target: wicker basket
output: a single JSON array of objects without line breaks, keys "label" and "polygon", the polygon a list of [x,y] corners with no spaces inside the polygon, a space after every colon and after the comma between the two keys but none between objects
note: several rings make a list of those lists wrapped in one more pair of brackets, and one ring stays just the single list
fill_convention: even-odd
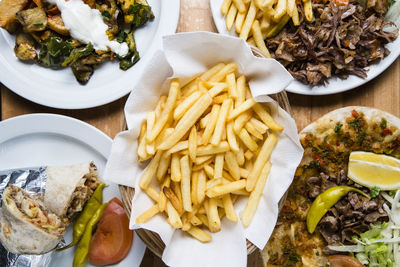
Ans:
[{"label": "wicker basket", "polygon": [[[164,250],[165,249],[165,245],[162,240],[158,234],[148,230],[144,229],[135,230],[137,234],[151,251],[156,255],[161,258]],[[119,188],[124,206],[127,212],[128,216],[130,216],[132,199],[135,193],[135,189],[131,187],[123,186],[120,185]],[[289,114],[291,113],[289,101],[287,95],[285,91],[278,94],[271,95],[272,98],[277,101],[281,108],[285,109]],[[257,247],[247,240],[247,254],[249,255],[255,251]],[[260,57],[263,57],[262,53],[256,48],[252,47],[253,54]],[[284,195],[281,200],[279,204],[279,208],[281,208],[286,198],[286,195]],[[123,126],[123,130],[125,130],[127,126]]]}]

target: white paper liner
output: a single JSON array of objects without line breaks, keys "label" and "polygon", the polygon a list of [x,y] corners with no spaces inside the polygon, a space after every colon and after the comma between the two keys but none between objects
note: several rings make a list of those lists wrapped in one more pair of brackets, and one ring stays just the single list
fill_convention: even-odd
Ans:
[{"label": "white paper liner", "polygon": [[[144,228],[158,233],[166,246],[162,258],[168,266],[245,266],[247,261],[246,238],[261,249],[265,246],[274,228],[278,214],[278,203],[293,180],[294,173],[303,155],[303,150],[300,144],[295,122],[288,113],[279,107],[276,102],[267,95],[281,92],[292,80],[291,75],[276,60],[256,57],[252,54],[250,47],[241,39],[204,32],[184,33],[163,37],[163,50],[156,53],[145,70],[139,84],[134,85],[125,107],[125,114],[129,130],[123,132],[116,136],[105,172],[105,177],[110,181],[123,185],[135,187],[135,195],[132,202],[132,209],[130,225],[132,229]],[[267,102],[271,110],[272,115],[285,129],[280,135],[278,143],[271,156],[272,168],[255,216],[250,226],[244,230],[241,222],[233,223],[224,218],[220,232],[212,234],[212,241],[205,245],[179,230],[175,231],[167,222],[164,216],[158,215],[142,225],[135,223],[136,217],[153,205],[152,200],[144,193],[140,189],[138,185],[141,175],[146,165],[137,161],[137,138],[139,133],[140,125],[145,119],[148,112],[153,110],[160,96],[168,93],[169,80],[175,77],[179,77],[182,85],[192,77],[221,62],[227,63],[233,61],[239,65],[239,72],[245,75],[255,99],[260,102]],[[247,199],[243,199],[234,205],[239,216],[244,209]]]}]

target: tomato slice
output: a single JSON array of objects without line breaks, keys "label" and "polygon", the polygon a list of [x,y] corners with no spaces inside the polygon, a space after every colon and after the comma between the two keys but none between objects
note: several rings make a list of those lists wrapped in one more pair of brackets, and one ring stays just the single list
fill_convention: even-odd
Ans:
[{"label": "tomato slice", "polygon": [[328,257],[329,262],[330,262],[332,267],[366,267],[362,264],[356,259],[352,257],[344,255],[333,255]]},{"label": "tomato slice", "polygon": [[131,247],[133,239],[133,231],[129,229],[129,219],[122,206],[122,202],[118,199],[114,197],[109,203],[98,225],[95,233],[92,238],[90,246],[88,258],[92,264],[102,266],[117,263],[126,257]]}]

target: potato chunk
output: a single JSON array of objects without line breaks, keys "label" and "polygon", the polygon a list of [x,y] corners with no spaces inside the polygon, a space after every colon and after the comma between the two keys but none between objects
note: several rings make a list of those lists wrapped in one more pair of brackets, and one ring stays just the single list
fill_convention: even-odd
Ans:
[{"label": "potato chunk", "polygon": [[28,9],[21,11],[16,14],[17,19],[21,24],[22,25],[25,32],[29,32],[42,31],[46,29],[47,25],[47,17],[45,11],[41,8],[36,8]]},{"label": "potato chunk", "polygon": [[8,30],[11,25],[15,22],[16,17],[16,13],[22,11],[28,2],[28,0],[4,0],[0,1],[0,27],[1,27]]}]

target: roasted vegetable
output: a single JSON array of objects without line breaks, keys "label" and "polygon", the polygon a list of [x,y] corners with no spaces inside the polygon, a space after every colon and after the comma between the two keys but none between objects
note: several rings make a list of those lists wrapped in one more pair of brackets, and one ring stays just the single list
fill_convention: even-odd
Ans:
[{"label": "roasted vegetable", "polygon": [[74,48],[70,54],[68,58],[66,58],[64,62],[62,64],[63,67],[65,67],[83,57],[84,57],[88,56],[94,52],[94,49],[91,43],[89,43],[89,44],[83,47]]},{"label": "roasted vegetable", "polygon": [[16,14],[16,17],[18,21],[23,26],[23,30],[26,32],[42,31],[46,29],[47,25],[47,17],[45,12],[43,8],[35,7],[37,8],[28,9],[21,11]]},{"label": "roasted vegetable", "polygon": [[138,51],[136,49],[136,45],[133,32],[125,33],[126,32],[121,32],[117,38],[117,41],[121,36],[125,36],[124,40],[127,44],[129,49],[129,53],[124,57],[120,59],[120,69],[125,70],[126,70],[133,66],[140,58]]},{"label": "roasted vegetable", "polygon": [[21,32],[17,34],[16,39],[16,43],[14,49],[15,54],[17,58],[24,61],[35,60],[37,57],[37,53],[35,47],[35,42],[32,37],[29,34]]},{"label": "roasted vegetable", "polygon": [[56,15],[54,16],[49,16],[47,21],[48,25],[49,28],[62,35],[68,36],[69,35],[69,31],[65,26],[63,21],[61,17],[61,15]]},{"label": "roasted vegetable", "polygon": [[70,54],[72,50],[72,45],[68,42],[61,39],[62,38],[52,36],[47,39],[43,44],[39,54],[39,62],[43,65],[50,68],[57,69],[61,68],[63,63]]},{"label": "roasted vegetable", "polygon": [[346,195],[350,192],[356,192],[370,199],[370,196],[359,189],[353,187],[347,186],[335,186],[328,189],[324,192],[318,195],[312,204],[307,214],[307,228],[309,233],[313,233],[317,225],[323,216],[327,213],[329,209],[337,203],[342,197]]},{"label": "roasted vegetable", "polygon": [[27,4],[29,0],[3,0],[1,1],[0,2],[0,27],[4,28],[8,30],[14,24],[16,17],[16,13],[22,11]]},{"label": "roasted vegetable", "polygon": [[81,62],[75,62],[70,65],[70,66],[73,73],[78,82],[82,84],[86,84],[88,82],[94,71],[94,70],[93,66],[89,65],[85,65],[80,63]]},{"label": "roasted vegetable", "polygon": [[126,23],[132,23],[133,27],[137,28],[143,25],[150,19],[154,16],[149,5],[147,5],[141,4],[137,2],[133,5],[129,6],[128,14],[132,16],[132,17],[131,21]]}]

